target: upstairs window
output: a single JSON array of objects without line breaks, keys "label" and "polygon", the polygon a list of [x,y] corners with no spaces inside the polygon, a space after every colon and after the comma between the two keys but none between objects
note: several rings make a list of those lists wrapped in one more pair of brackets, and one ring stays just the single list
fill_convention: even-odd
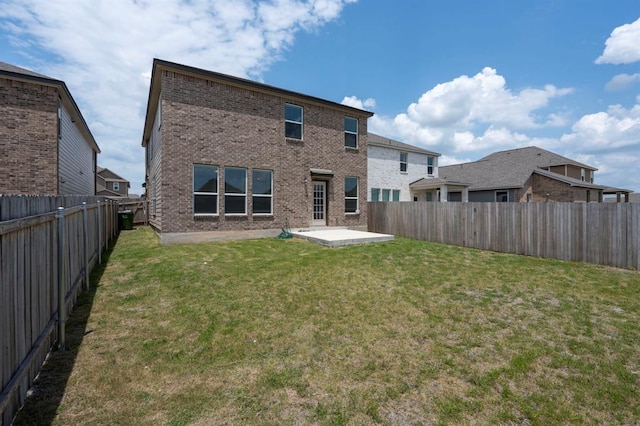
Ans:
[{"label": "upstairs window", "polygon": [[400,170],[401,172],[405,172],[407,171],[408,159],[408,153],[404,152],[401,152],[400,155]]},{"label": "upstairs window", "polygon": [[427,174],[429,175],[433,175],[434,173],[434,157],[430,156],[428,156],[427,159]]},{"label": "upstairs window", "polygon": [[354,118],[348,117],[344,117],[344,125],[345,139],[344,143],[345,147],[353,148],[357,148],[358,140],[358,120]]},{"label": "upstairs window", "polygon": [[242,168],[233,168],[229,167],[224,169],[225,187],[225,214],[232,215],[242,215],[246,214],[246,169]]},{"label": "upstairs window", "polygon": [[581,168],[581,181],[585,182],[585,174],[586,176],[585,170],[584,168]]},{"label": "upstairs window", "polygon": [[[193,164],[193,211],[195,215],[214,215],[218,214],[218,167],[213,165]],[[155,195],[156,189],[154,184],[152,184],[152,198],[154,202],[153,210],[155,215]]]},{"label": "upstairs window", "polygon": [[345,177],[345,213],[358,213],[358,177]]},{"label": "upstairs window", "polygon": [[115,191],[119,191],[119,182],[113,182],[113,190]]},{"label": "upstairs window", "polygon": [[290,139],[303,140],[303,107],[291,104],[285,104],[285,137]]}]

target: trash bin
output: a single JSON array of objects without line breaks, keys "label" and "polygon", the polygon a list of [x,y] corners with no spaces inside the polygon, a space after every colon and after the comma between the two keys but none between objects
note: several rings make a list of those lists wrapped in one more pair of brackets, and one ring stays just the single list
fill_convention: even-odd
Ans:
[{"label": "trash bin", "polygon": [[133,212],[130,210],[125,210],[123,211],[119,211],[118,214],[118,218],[119,230],[132,230],[133,228]]}]

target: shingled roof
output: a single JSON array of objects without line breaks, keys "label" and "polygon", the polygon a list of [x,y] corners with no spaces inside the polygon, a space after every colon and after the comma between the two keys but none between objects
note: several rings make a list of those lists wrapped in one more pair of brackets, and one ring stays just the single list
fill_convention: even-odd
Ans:
[{"label": "shingled roof", "polygon": [[439,157],[441,154],[421,148],[395,140],[372,133],[368,133],[367,137],[367,141],[368,145],[395,149],[400,151],[411,152]]},{"label": "shingled roof", "polygon": [[602,186],[564,176],[543,169],[548,167],[568,164],[591,170],[598,170],[595,168],[534,146],[517,149],[497,152],[486,156],[475,162],[446,166],[440,166],[439,171],[440,177],[450,180],[470,183],[469,190],[480,190],[522,188],[533,172],[551,178],[562,181],[573,186],[602,189]]},{"label": "shingled roof", "polygon": [[595,171],[597,169],[593,167],[543,149],[535,146],[534,146],[496,152],[483,157],[479,161],[485,160],[490,161],[510,161],[515,162],[520,165],[532,166],[536,168],[549,167],[561,165],[571,165]]},{"label": "shingled roof", "polygon": [[0,61],[0,71],[3,71],[35,77],[41,78],[50,79],[52,78],[41,74],[39,74],[30,70]]}]

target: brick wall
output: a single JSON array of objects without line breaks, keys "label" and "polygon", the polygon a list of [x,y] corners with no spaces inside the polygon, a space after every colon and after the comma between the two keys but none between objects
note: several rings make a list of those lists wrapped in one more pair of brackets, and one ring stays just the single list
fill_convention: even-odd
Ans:
[{"label": "brick wall", "polygon": [[0,193],[27,194],[57,194],[57,154],[57,118],[58,94],[55,88],[36,84],[0,78]]},{"label": "brick wall", "polygon": [[[162,216],[160,223],[162,232],[180,232],[218,230],[272,229],[282,228],[287,219],[291,227],[305,227],[310,225],[312,213],[312,179],[310,169],[330,169],[334,175],[327,178],[327,224],[331,226],[366,226],[367,193],[366,116],[359,117],[359,149],[344,148],[344,111],[313,103],[306,98],[289,98],[211,81],[164,70],[162,74],[161,106],[162,110],[161,141],[162,181],[158,209]],[[193,217],[193,167],[195,163],[219,166],[219,215],[215,217]],[[224,183],[225,167],[247,167],[247,216],[225,216]],[[252,216],[251,172],[254,168],[273,170],[273,216]],[[289,140],[284,138],[284,110],[286,102],[302,106],[304,110],[304,141]],[[349,215],[344,213],[344,176],[355,176],[359,178],[359,214]]]},{"label": "brick wall", "polygon": [[[573,187],[566,183],[537,174],[533,174],[527,182],[524,187],[518,195],[521,201],[526,201],[526,193],[529,192],[532,194],[531,202],[544,202],[548,201],[555,202],[587,202],[587,188]],[[596,189],[590,189],[590,202],[599,202],[602,198],[601,191]],[[547,192],[549,195],[547,198]]]}]

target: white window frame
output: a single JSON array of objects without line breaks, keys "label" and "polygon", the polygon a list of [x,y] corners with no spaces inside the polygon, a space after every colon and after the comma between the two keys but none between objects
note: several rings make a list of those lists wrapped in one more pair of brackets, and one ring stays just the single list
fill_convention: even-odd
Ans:
[{"label": "white window frame", "polygon": [[[344,190],[345,198],[345,203],[344,208],[345,214],[358,214],[360,213],[359,208],[359,178],[354,176],[345,176],[345,192]],[[346,188],[347,186],[347,179],[355,179],[356,181],[356,185],[355,187],[356,191],[356,195],[355,197],[351,196],[347,196]],[[356,207],[355,211],[347,211],[346,202],[348,200],[356,200]]]},{"label": "white window frame", "polygon": [[113,182],[113,190],[115,191],[119,191],[119,182]]},{"label": "white window frame", "polygon": [[[218,216],[219,208],[219,168],[217,165],[205,164],[201,164],[197,163],[193,164],[192,168],[193,178],[192,176],[193,196],[192,200],[193,204],[193,210],[194,216],[200,217],[207,216]],[[196,166],[201,166],[210,167],[215,170],[216,181],[216,185],[215,192],[197,191],[195,187],[195,170]],[[195,200],[198,195],[212,196],[216,195],[215,212],[196,213],[195,208]],[[154,198],[155,201],[155,195]]]},{"label": "white window frame", "polygon": [[[252,216],[273,216],[273,171],[266,169],[252,169]],[[253,192],[255,187],[255,172],[269,172],[270,176],[270,194],[257,194]],[[270,207],[269,212],[265,212],[255,213],[255,198],[268,198],[270,202]]]},{"label": "white window frame", "polygon": [[[350,117],[345,115],[344,120],[344,129],[345,137],[344,144],[345,148],[357,149],[359,145],[358,129],[359,123],[357,118]],[[353,131],[347,130],[347,120],[351,120],[355,121],[356,130],[355,132]],[[355,146],[353,146],[347,145],[347,135],[355,135]]]},{"label": "white window frame", "polygon": [[[302,106],[290,103],[285,103],[285,139],[298,140],[302,141],[304,138],[304,109]],[[300,121],[288,120],[286,117],[286,110],[287,106],[299,108],[301,113],[300,116]],[[300,126],[300,138],[293,137],[291,136],[287,136],[286,127],[286,123],[296,124]]]},{"label": "white window frame", "polygon": [[433,156],[428,156],[427,159],[427,173],[429,176],[433,176],[434,174],[434,166],[435,160]]},{"label": "white window frame", "polygon": [[[224,172],[224,178],[225,190],[224,194],[225,198],[225,216],[247,216],[247,169],[239,167],[225,167]],[[228,172],[230,170],[244,170],[244,193],[227,193],[226,189]],[[235,212],[227,213],[227,197],[242,197],[244,200],[244,212]]]},{"label": "white window frame", "polygon": [[[403,173],[407,173],[408,167],[408,152],[400,152],[400,172]],[[404,156],[404,161],[403,159]]]}]

